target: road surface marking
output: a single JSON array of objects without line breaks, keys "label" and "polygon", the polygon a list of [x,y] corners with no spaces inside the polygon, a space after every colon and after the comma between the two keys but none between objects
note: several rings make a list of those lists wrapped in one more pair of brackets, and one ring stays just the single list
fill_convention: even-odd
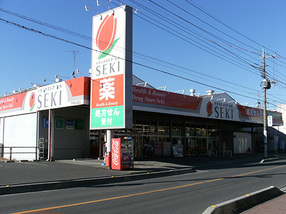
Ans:
[{"label": "road surface marking", "polygon": [[282,166],[274,167],[261,170],[254,171],[242,174],[227,177],[214,179],[209,180],[205,181],[188,184],[184,185],[167,188],[149,191],[138,193],[120,196],[101,199],[90,201],[83,202],[70,204],[63,205],[45,208],[33,210],[26,211],[13,213],[14,214],[24,214],[38,212],[44,211],[57,209],[71,207],[77,206],[84,205],[101,202],[114,200],[126,198],[143,195],[159,192],[160,192],[177,189],[188,187],[202,184],[209,183],[217,181],[224,180],[227,178],[231,178],[240,177],[261,172],[267,171],[275,169],[286,167],[286,164]]}]

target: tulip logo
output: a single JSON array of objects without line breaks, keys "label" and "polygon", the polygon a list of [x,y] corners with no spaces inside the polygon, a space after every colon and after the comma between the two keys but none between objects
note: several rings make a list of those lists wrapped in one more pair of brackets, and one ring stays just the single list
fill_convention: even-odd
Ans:
[{"label": "tulip logo", "polygon": [[101,52],[98,58],[99,59],[106,57],[112,50],[115,45],[119,39],[118,37],[116,40],[114,40],[115,38],[117,26],[117,19],[116,17],[115,19],[113,14],[111,15],[107,15],[102,22],[99,27],[96,37],[96,44],[99,49]]},{"label": "tulip logo", "polygon": [[213,112],[212,108],[212,104],[210,100],[207,104],[206,108],[208,116],[211,116]]},{"label": "tulip logo", "polygon": [[35,105],[35,93],[33,92],[30,97],[29,103],[30,109],[30,111],[32,111]]}]

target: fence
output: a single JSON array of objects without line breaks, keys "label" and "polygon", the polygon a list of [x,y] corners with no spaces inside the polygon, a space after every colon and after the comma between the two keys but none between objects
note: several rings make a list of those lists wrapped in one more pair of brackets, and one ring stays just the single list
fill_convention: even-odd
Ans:
[{"label": "fence", "polygon": [[[39,159],[38,158],[38,151],[39,147],[19,147],[15,146],[13,147],[2,147],[2,149],[0,148],[2,151],[1,153],[0,151],[0,155],[2,152],[2,156],[5,157],[5,155],[9,154],[9,159],[12,160],[13,156],[13,155],[18,154],[18,155],[21,154],[35,154],[35,160]],[[34,151],[31,151],[32,150],[34,149]],[[26,151],[29,150],[30,150],[30,151]]]}]

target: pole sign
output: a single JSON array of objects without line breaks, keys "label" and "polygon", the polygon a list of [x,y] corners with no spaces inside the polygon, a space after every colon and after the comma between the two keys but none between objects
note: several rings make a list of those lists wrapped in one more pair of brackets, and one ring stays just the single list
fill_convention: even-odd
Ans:
[{"label": "pole sign", "polygon": [[268,126],[273,126],[273,117],[271,115],[267,117],[268,121],[268,124],[267,122]]},{"label": "pole sign", "polygon": [[91,96],[90,129],[109,129],[132,128],[132,8],[125,5],[95,16],[93,17],[92,48],[91,79]]}]

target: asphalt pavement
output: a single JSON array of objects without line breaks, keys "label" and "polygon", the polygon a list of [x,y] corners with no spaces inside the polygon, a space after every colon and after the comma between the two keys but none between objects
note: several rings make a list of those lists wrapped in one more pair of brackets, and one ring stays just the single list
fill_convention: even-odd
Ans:
[{"label": "asphalt pavement", "polygon": [[[283,155],[270,154],[268,159],[264,159],[262,153],[255,154],[235,155],[232,157],[212,157],[198,157],[162,158],[152,158],[134,161],[134,169],[124,170],[112,170],[108,167],[102,166],[103,160],[93,159],[84,159],[60,160],[49,162],[44,161],[40,162],[10,162],[0,161],[0,195],[54,189],[69,188],[83,186],[97,185],[109,183],[146,179],[162,176],[170,176],[176,174],[190,173],[200,169],[205,169],[224,168],[231,167],[237,164],[279,160],[286,157]],[[286,210],[286,196],[282,195],[266,203],[272,203],[271,207],[279,208]],[[261,209],[267,212],[267,208],[258,206],[244,212],[247,213],[258,213],[256,209]],[[279,213],[274,210],[266,213]],[[266,205],[264,202],[261,206]],[[279,206],[275,205],[279,202]]]}]

